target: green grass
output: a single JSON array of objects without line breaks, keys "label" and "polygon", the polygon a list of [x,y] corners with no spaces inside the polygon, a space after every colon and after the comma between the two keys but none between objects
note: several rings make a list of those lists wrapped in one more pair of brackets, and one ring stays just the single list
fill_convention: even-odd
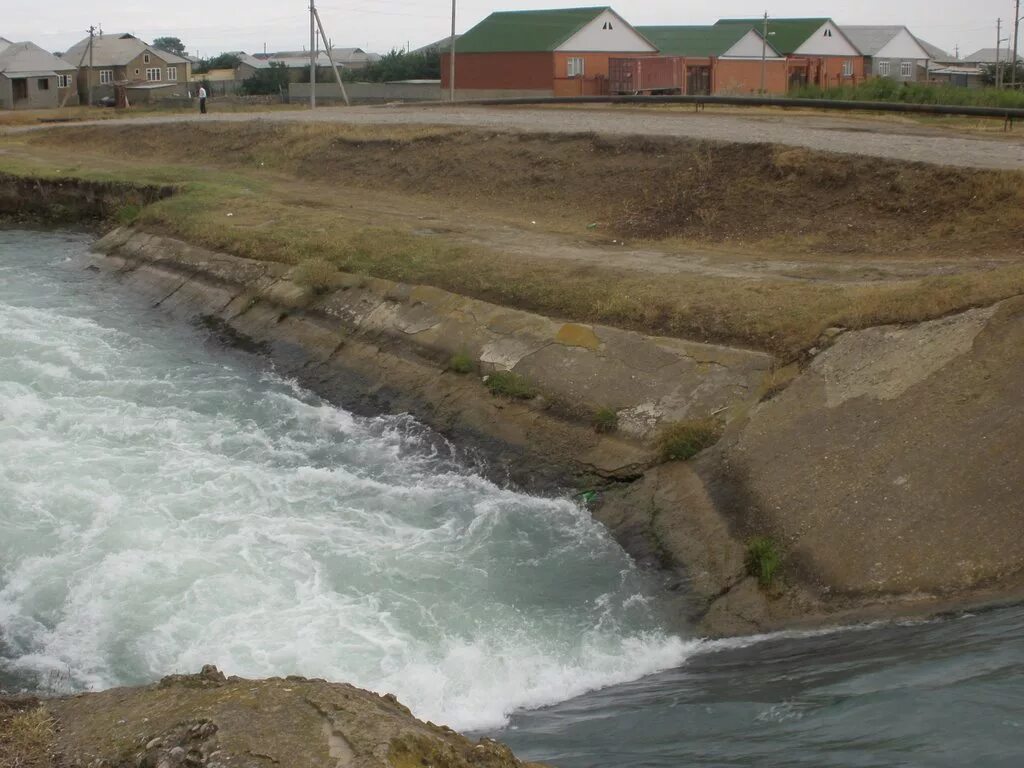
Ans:
[{"label": "green grass", "polygon": [[500,371],[486,376],[485,385],[492,394],[513,399],[531,399],[537,395],[536,389],[524,378],[510,371]]},{"label": "green grass", "polygon": [[665,461],[688,460],[701,451],[717,442],[721,434],[722,426],[718,420],[709,418],[703,419],[675,422],[667,425],[662,429],[658,443],[660,456]]},{"label": "green grass", "polygon": [[50,758],[53,750],[54,732],[54,723],[47,711],[41,707],[19,712],[4,709],[4,705],[0,702],[0,765],[4,768],[40,768],[51,765]]},{"label": "green grass", "polygon": [[614,409],[607,407],[603,407],[594,412],[592,419],[592,424],[595,432],[602,433],[608,433],[613,432],[617,429],[618,423],[618,415]]},{"label": "green grass", "polygon": [[474,367],[473,359],[466,352],[459,352],[451,356],[448,365],[448,369],[459,374],[467,374],[473,371]]},{"label": "green grass", "polygon": [[292,278],[295,283],[317,294],[324,294],[339,284],[339,275],[336,266],[325,259],[316,258],[301,261],[292,272]]},{"label": "green grass", "polygon": [[1017,92],[991,87],[977,89],[965,88],[948,85],[929,85],[917,83],[903,84],[887,78],[872,78],[854,86],[845,86],[827,89],[809,85],[793,90],[789,95],[796,98],[805,98],[831,100],[874,101],[959,106],[975,106],[1017,108],[1024,108],[1024,92]]},{"label": "green grass", "polygon": [[763,536],[757,536],[750,539],[747,543],[747,549],[745,563],[748,574],[757,578],[760,586],[765,587],[771,586],[777,570],[781,563],[781,554],[777,545],[771,538]]}]

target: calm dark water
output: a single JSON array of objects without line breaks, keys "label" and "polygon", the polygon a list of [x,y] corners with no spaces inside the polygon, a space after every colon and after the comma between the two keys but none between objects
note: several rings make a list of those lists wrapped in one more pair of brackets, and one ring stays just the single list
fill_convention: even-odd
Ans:
[{"label": "calm dark water", "polygon": [[761,768],[792,766],[841,767],[924,766],[1006,768],[1024,766],[1024,606],[929,622],[861,628],[808,637],[777,636],[737,648],[731,640],[692,656],[679,668],[585,695],[548,708],[514,714],[510,726],[491,735],[510,744],[521,756],[545,760],[562,768],[615,767],[750,766]]}]

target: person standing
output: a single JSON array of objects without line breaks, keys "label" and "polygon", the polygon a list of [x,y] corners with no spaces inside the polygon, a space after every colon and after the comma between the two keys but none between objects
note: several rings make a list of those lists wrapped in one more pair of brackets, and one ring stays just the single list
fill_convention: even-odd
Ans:
[{"label": "person standing", "polygon": [[198,91],[200,114],[207,114],[206,104],[207,98],[207,92],[204,86],[201,84]]}]

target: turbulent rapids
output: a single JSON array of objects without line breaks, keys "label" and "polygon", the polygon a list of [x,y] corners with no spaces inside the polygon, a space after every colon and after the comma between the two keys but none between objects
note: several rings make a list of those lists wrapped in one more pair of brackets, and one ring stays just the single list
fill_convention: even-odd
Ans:
[{"label": "turbulent rapids", "polygon": [[399,696],[417,715],[462,728],[496,727],[516,708],[539,706],[676,665],[690,646],[663,630],[655,589],[583,509],[567,500],[538,498],[499,488],[472,472],[446,443],[407,417],[356,418],[262,369],[252,358],[222,349],[197,330],[180,327],[76,264],[88,241],[80,236],[0,232],[0,484],[0,651],[3,677],[31,687],[83,689],[146,682],[168,672],[193,670],[208,661],[233,674],[256,677],[291,673],[341,680]]}]

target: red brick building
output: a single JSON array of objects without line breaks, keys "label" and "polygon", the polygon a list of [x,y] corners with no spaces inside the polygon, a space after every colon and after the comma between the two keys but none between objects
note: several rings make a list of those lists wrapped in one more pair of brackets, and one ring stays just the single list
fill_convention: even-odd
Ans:
[{"label": "red brick building", "polygon": [[[607,93],[608,61],[611,57],[657,55],[657,48],[609,7],[548,10],[493,13],[457,40],[455,87],[458,96],[464,98],[512,96],[564,96],[599,95]],[[442,90],[449,90],[449,53],[442,52]]]}]

